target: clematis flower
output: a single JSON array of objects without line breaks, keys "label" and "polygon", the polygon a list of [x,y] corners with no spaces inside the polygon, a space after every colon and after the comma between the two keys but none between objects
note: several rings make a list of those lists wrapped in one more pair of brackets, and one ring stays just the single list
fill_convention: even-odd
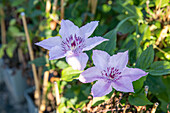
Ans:
[{"label": "clematis flower", "polygon": [[85,25],[80,28],[74,25],[71,21],[67,20],[62,20],[61,23],[61,29],[59,30],[59,34],[60,34],[62,38],[61,38],[58,36],[46,39],[40,42],[39,42],[35,44],[49,50],[49,60],[58,59],[65,57],[66,57],[66,59],[67,63],[71,65],[73,69],[82,70],[86,67],[86,64],[88,60],[88,57],[86,53],[83,53],[83,51],[87,51],[90,50],[96,46],[104,41],[106,41],[109,39],[105,39],[99,36],[98,37],[96,36],[92,38],[88,38],[94,31],[95,29],[98,25],[98,21],[93,21]]},{"label": "clematis flower", "polygon": [[112,90],[112,88],[116,89],[117,91],[128,92],[134,92],[132,82],[135,81],[143,76],[147,75],[147,73],[140,69],[136,68],[130,68],[126,67],[126,66],[128,62],[128,51],[118,53],[118,54],[111,56],[107,53],[103,51],[98,50],[94,50],[93,53],[92,59],[95,66],[90,68],[89,68],[80,74],[82,75],[79,76],[79,80],[84,83],[89,83],[98,80],[98,81],[93,85],[91,90],[93,97],[100,97],[110,93]]}]

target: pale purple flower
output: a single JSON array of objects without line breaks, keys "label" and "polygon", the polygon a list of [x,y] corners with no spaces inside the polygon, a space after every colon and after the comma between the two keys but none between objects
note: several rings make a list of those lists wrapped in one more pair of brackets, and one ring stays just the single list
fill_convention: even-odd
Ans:
[{"label": "pale purple flower", "polygon": [[147,73],[140,69],[134,68],[130,68],[126,67],[126,66],[128,62],[128,51],[118,53],[118,54],[111,56],[107,53],[103,51],[98,50],[94,50],[93,53],[92,59],[95,66],[90,68],[89,68],[80,74],[82,75],[79,76],[79,80],[84,83],[89,83],[98,80],[92,87],[91,91],[94,98],[95,97],[100,97],[110,93],[112,90],[112,88],[116,89],[117,91],[128,92],[134,92],[132,82],[135,81],[143,76],[147,75]]},{"label": "pale purple flower", "polygon": [[39,42],[35,44],[49,50],[49,52],[50,60],[57,59],[61,58],[66,57],[66,59],[67,63],[71,65],[73,69],[82,70],[86,67],[86,64],[88,60],[88,57],[86,53],[83,53],[83,51],[87,51],[90,50],[96,46],[104,41],[106,41],[109,39],[105,39],[99,36],[98,37],[96,36],[92,38],[88,38],[94,31],[98,25],[98,21],[93,21],[85,25],[80,28],[74,25],[71,21],[67,20],[62,20],[61,23],[61,29],[59,30],[59,34],[60,34],[62,38],[61,38],[58,36],[46,39],[40,42]]}]

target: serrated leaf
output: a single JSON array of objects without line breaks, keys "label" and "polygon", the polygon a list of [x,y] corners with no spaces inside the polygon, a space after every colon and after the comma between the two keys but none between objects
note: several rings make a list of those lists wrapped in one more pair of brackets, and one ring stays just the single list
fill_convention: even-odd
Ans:
[{"label": "serrated leaf", "polygon": [[159,76],[163,75],[170,74],[170,62],[166,61],[158,61],[154,62],[150,67],[149,72],[151,75]]},{"label": "serrated leaf", "polygon": [[67,81],[72,81],[74,79],[78,78],[80,73],[83,71],[77,70],[73,70],[73,68],[72,67],[68,67],[68,68],[63,69],[61,73],[61,79]]},{"label": "serrated leaf", "polygon": [[129,103],[133,105],[139,106],[150,105],[154,104],[149,101],[144,93],[143,89],[140,93],[134,94],[129,96],[128,99]]},{"label": "serrated leaf", "polygon": [[138,59],[136,65],[137,68],[146,69],[150,66],[154,59],[154,53],[153,46],[148,47],[145,51],[144,50]]}]

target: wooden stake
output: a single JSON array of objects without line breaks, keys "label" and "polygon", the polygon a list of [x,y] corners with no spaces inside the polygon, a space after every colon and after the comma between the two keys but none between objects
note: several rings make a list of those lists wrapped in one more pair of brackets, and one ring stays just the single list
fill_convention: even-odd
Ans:
[{"label": "wooden stake", "polygon": [[88,7],[87,5],[88,11],[91,7],[91,0],[88,0]]},{"label": "wooden stake", "polygon": [[46,2],[46,13],[49,13],[51,9],[51,2],[52,1],[48,0]]},{"label": "wooden stake", "polygon": [[96,12],[97,4],[98,0],[92,0],[91,3],[91,11],[94,16]]},{"label": "wooden stake", "polygon": [[58,0],[54,0],[53,4],[53,8],[51,9],[53,9],[52,13],[55,14],[56,13]]},{"label": "wooden stake", "polygon": [[154,102],[154,105],[151,111],[151,113],[155,113],[157,108],[159,104],[157,101],[155,104]]},{"label": "wooden stake", "polygon": [[1,34],[2,40],[2,44],[6,44],[6,35],[5,22],[4,18],[5,18],[4,12],[2,8],[0,8],[0,12],[1,20]]},{"label": "wooden stake", "polygon": [[[30,39],[29,35],[26,21],[25,14],[23,11],[21,14],[23,23],[26,36],[27,43],[30,57],[31,61],[34,60],[34,54],[32,48]],[[38,99],[38,103],[40,106],[40,90],[39,83],[36,70],[35,64],[32,64],[32,69],[35,83],[36,89],[35,90],[35,94],[34,95],[35,99]]]},{"label": "wooden stake", "polygon": [[45,111],[46,106],[45,102],[46,103],[45,97],[46,98],[45,96],[47,92],[48,81],[49,75],[49,71],[46,71],[44,74],[43,87],[43,91],[42,100],[40,108],[40,111]]},{"label": "wooden stake", "polygon": [[64,19],[64,0],[61,0],[61,20]]},{"label": "wooden stake", "polygon": [[57,105],[56,109],[57,113],[59,113],[58,109],[57,109],[60,103],[60,98],[58,86],[57,82],[54,82],[55,89],[56,101]]}]

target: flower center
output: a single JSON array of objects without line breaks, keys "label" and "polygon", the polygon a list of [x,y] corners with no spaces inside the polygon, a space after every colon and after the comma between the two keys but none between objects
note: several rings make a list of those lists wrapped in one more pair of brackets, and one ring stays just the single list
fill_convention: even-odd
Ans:
[{"label": "flower center", "polygon": [[122,76],[120,75],[121,73],[119,70],[119,69],[113,67],[111,68],[112,67],[108,67],[100,73],[102,73],[102,76],[106,77],[111,80],[117,80]]},{"label": "flower center", "polygon": [[85,47],[85,42],[83,38],[76,36],[76,33],[73,37],[71,34],[68,38],[65,39],[67,40],[63,40],[61,44],[62,46],[62,50],[65,52],[69,52],[67,51],[71,52],[76,53],[81,53],[83,48]]}]

